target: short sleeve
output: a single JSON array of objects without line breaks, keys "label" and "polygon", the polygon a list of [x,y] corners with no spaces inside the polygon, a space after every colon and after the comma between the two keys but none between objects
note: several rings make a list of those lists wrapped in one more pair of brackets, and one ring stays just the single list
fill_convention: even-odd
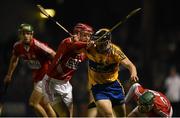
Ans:
[{"label": "short sleeve", "polygon": [[16,42],[13,46],[12,53],[14,55],[18,56],[19,55],[18,51],[18,47]]},{"label": "short sleeve", "polygon": [[115,56],[116,60],[119,62],[126,58],[126,56],[123,52],[118,46],[112,45],[112,51]]}]

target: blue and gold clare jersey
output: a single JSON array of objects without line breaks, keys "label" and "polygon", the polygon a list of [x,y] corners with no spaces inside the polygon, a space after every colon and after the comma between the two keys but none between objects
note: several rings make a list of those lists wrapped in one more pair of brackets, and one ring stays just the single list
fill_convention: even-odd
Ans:
[{"label": "blue and gold clare jersey", "polygon": [[89,60],[88,67],[88,73],[89,83],[90,85],[101,84],[110,83],[118,79],[118,77],[119,65],[122,60],[126,58],[126,56],[121,50],[119,47],[111,43],[110,49],[108,53],[102,54],[98,53],[95,48],[91,48],[86,51],[86,56],[87,56]]}]

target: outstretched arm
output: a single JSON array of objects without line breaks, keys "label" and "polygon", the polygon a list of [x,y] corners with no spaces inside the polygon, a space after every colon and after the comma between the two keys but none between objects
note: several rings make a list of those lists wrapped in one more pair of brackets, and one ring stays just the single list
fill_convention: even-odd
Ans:
[{"label": "outstretched arm", "polygon": [[130,101],[134,95],[135,94],[135,90],[136,90],[139,85],[140,87],[140,84],[138,83],[134,83],[130,88],[125,98],[125,101],[126,103]]},{"label": "outstretched arm", "polygon": [[128,115],[128,117],[136,117],[141,115],[139,115],[140,113],[138,109],[138,106],[134,108]]},{"label": "outstretched arm", "polygon": [[137,82],[139,80],[137,75],[137,71],[136,68],[132,62],[126,57],[126,58],[121,61],[121,63],[124,67],[128,68],[128,69],[130,72],[131,76],[130,77],[132,82]]},{"label": "outstretched arm", "polygon": [[48,45],[36,40],[34,42],[37,47],[39,48],[42,53],[44,53],[44,52],[50,56],[52,58],[54,58],[56,54],[56,52],[48,46]]}]

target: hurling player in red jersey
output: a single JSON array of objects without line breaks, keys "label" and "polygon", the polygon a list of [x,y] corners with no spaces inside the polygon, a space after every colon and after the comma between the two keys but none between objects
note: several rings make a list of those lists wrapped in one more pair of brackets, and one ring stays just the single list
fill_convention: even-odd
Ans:
[{"label": "hurling player in red jersey", "polygon": [[45,116],[43,117],[52,116],[56,116],[56,115],[50,104],[45,103],[44,98],[42,92],[42,81],[41,81],[45,74],[52,59],[55,55],[55,52],[49,47],[45,44],[39,41],[33,37],[33,35],[34,31],[32,26],[28,24],[21,24],[18,31],[19,31],[19,38],[21,39],[14,44],[12,56],[10,62],[9,68],[6,76],[4,80],[5,85],[6,84],[10,82],[11,82],[13,73],[19,61],[19,58],[22,58],[27,64],[32,71],[32,75],[34,83],[34,88],[29,100],[29,103],[33,108],[39,117],[40,116]]},{"label": "hurling player in red jersey", "polygon": [[155,91],[153,90],[145,89],[138,83],[134,83],[130,88],[125,98],[125,102],[127,103],[128,102],[133,98],[137,103],[138,105],[127,115],[130,117],[137,116],[141,116],[158,117],[172,117],[173,110],[171,105],[169,101],[166,97],[166,96],[161,93],[162,92]]},{"label": "hurling player in red jersey", "polygon": [[93,29],[89,26],[85,24],[81,23],[78,23],[74,28],[73,32],[74,36],[73,37],[69,37],[63,40],[60,44],[51,65],[49,67],[48,73],[44,76],[43,81],[43,83],[45,94],[48,98],[50,102],[54,102],[56,100],[56,96],[61,96],[62,104],[63,105],[58,104],[55,108],[54,104],[53,107],[55,109],[59,116],[72,116],[73,108],[72,88],[71,83],[70,85],[69,81],[72,77],[74,73],[77,69],[78,68],[78,64],[84,60],[85,60],[85,55],[82,53],[80,53],[80,50],[87,47],[88,42],[90,41],[90,37],[93,32]]}]

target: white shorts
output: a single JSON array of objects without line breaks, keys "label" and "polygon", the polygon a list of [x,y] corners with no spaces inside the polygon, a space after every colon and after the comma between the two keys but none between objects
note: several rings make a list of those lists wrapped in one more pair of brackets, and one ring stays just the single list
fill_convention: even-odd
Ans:
[{"label": "white shorts", "polygon": [[[46,103],[48,103],[48,100],[46,96],[44,96],[46,94],[43,94],[43,81],[41,81],[43,80],[39,81],[35,83],[34,84],[34,90],[38,91],[39,92],[43,95],[44,99],[43,97],[43,102]],[[58,98],[58,100],[59,100],[59,99]],[[58,101],[57,100],[57,102],[58,102]]]},{"label": "white shorts", "polygon": [[53,78],[49,78],[48,75],[45,75],[43,79],[43,91],[45,95],[48,99],[50,102],[55,104],[55,102],[60,95],[63,101],[67,106],[68,107],[73,103],[72,92],[72,85],[68,82],[70,81],[66,81],[58,80]]},{"label": "white shorts", "polygon": [[42,80],[40,81],[39,81],[35,83],[34,84],[34,89],[39,92],[42,93],[43,93],[43,91],[42,86],[43,88],[42,84],[43,84]]}]

